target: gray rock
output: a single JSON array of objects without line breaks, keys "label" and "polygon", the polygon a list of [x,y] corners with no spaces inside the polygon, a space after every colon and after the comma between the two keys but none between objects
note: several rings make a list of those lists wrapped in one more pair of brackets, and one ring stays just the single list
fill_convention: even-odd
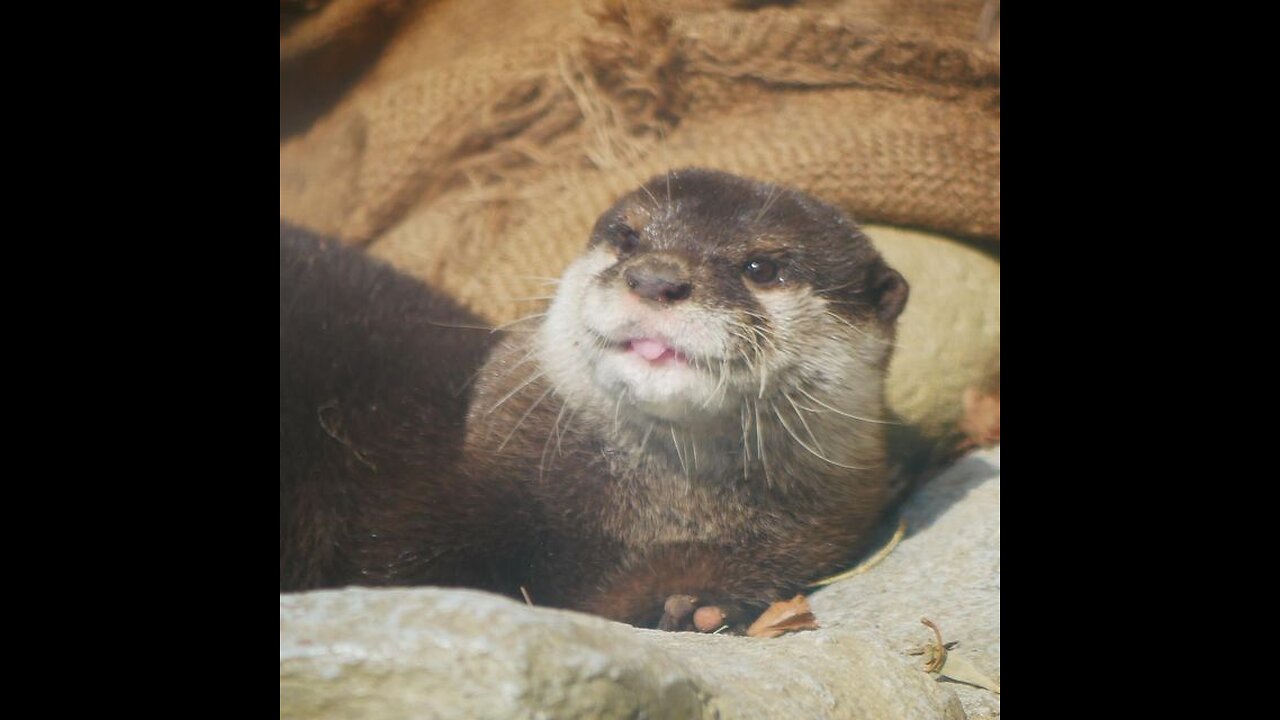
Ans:
[{"label": "gray rock", "polygon": [[[830,630],[853,628],[877,638],[884,649],[899,652],[932,640],[934,634],[919,621],[926,616],[941,628],[944,642],[959,641],[950,654],[962,657],[998,684],[1000,677],[1000,457],[999,448],[969,455],[923,487],[904,509],[908,532],[899,546],[872,571],[838,582],[809,598],[816,617]],[[999,716],[999,696],[987,690],[943,680],[943,684],[958,694],[971,720]],[[918,656],[912,662],[924,664]]]},{"label": "gray rock", "polygon": [[474,591],[425,588],[402,590],[353,589],[281,596],[281,716],[288,718],[342,717],[379,718],[711,718],[830,717],[851,718],[963,718],[959,703],[927,676],[854,631],[811,632],[771,640],[649,631],[570,612],[528,607],[503,598]]},{"label": "gray rock", "polygon": [[822,629],[769,640],[643,630],[576,613],[532,607],[481,592],[433,588],[325,591],[281,596],[281,718],[822,718],[950,718],[999,716],[999,697],[987,691],[936,679],[920,670],[921,659],[903,652],[932,638],[919,617],[930,617],[942,627],[945,640],[961,641],[955,651],[999,681],[999,450],[967,458],[928,485],[905,509],[911,533],[885,561],[866,573],[838,583],[810,596]]}]

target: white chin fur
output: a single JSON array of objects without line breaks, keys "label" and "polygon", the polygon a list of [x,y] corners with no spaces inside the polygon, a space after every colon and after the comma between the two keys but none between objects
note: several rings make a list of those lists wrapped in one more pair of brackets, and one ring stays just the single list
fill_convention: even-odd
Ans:
[{"label": "white chin fur", "polygon": [[694,305],[660,310],[642,307],[639,301],[614,287],[601,287],[595,277],[616,260],[608,250],[596,249],[581,256],[568,267],[538,337],[538,351],[543,365],[561,394],[574,403],[591,403],[603,412],[612,413],[618,399],[647,414],[669,420],[686,420],[718,413],[717,377],[706,370],[705,360],[700,368],[677,362],[652,364],[632,352],[625,352],[615,347],[599,348],[594,345],[591,332],[616,344],[641,336],[679,340],[678,350],[693,357],[722,357],[728,348],[727,331],[722,320]]},{"label": "white chin fur", "polygon": [[633,353],[609,350],[596,362],[594,375],[597,385],[613,397],[624,393],[636,407],[647,414],[669,420],[691,419],[715,412],[718,408],[712,401],[715,383],[705,371],[684,364],[671,362],[655,366]]}]

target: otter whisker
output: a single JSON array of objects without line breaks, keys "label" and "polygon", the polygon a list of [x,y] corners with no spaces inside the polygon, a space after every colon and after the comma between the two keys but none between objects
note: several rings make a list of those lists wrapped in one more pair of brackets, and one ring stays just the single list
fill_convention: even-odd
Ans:
[{"label": "otter whisker", "polygon": [[803,394],[812,401],[820,406],[837,414],[848,418],[871,423],[890,425],[902,425],[903,423],[887,420],[867,418],[855,415],[842,411],[823,402],[812,395],[799,386],[796,386],[796,390]]},{"label": "otter whisker", "polygon": [[757,336],[763,339],[764,335],[759,335],[759,329],[749,323],[740,326],[751,332],[743,337],[751,346],[758,364],[758,371],[757,365],[748,360],[748,367],[760,375],[760,383],[758,399],[763,399],[768,379],[768,367],[764,360],[764,352],[758,341]]},{"label": "otter whisker", "polygon": [[691,358],[691,363],[694,369],[700,372],[704,371],[709,372],[709,369],[703,366],[701,359],[695,356]]},{"label": "otter whisker", "polygon": [[656,423],[651,422],[642,437],[637,455],[637,457],[642,457],[649,438],[653,430]]},{"label": "otter whisker", "polygon": [[558,457],[561,453],[561,437],[560,422],[569,407],[568,403],[561,403],[561,408],[557,415],[553,426],[553,430],[556,440],[556,453]]},{"label": "otter whisker", "polygon": [[792,407],[809,436],[814,445],[819,451],[825,455],[825,451],[808,425],[801,412],[789,394],[783,391],[782,395]]},{"label": "otter whisker", "polygon": [[727,382],[729,374],[729,366],[727,358],[721,358],[720,367],[719,367],[717,383],[712,392],[708,397],[707,402],[704,402],[703,407],[707,407],[712,400],[715,400],[717,395],[719,395],[719,402],[723,402],[727,394]]},{"label": "otter whisker", "polygon": [[544,479],[546,459],[550,445],[551,438],[555,436],[557,440],[556,453],[560,455],[559,424],[561,419],[568,407],[567,404],[562,403],[561,408],[552,427],[549,431],[540,456],[539,467],[539,480]]},{"label": "otter whisker", "polygon": [[545,285],[553,285],[557,286],[562,282],[561,278],[548,277],[544,276],[523,275],[513,276],[518,279],[532,280]]},{"label": "otter whisker", "polygon": [[496,326],[491,329],[491,332],[495,332],[506,329],[523,322],[545,317],[548,313],[544,311],[522,317]]},{"label": "otter whisker", "polygon": [[760,319],[766,322],[764,326],[753,324],[747,325],[748,329],[754,334],[758,335],[775,353],[779,350],[774,340],[774,332],[768,327],[766,319],[762,316],[748,312],[747,314]]},{"label": "otter whisker", "polygon": [[652,201],[654,212],[663,206],[662,205],[655,195],[650,191],[647,185],[642,184],[640,187]]},{"label": "otter whisker", "polygon": [[774,342],[772,336],[762,331],[756,330],[756,334],[757,332],[765,344],[762,346],[758,346],[757,354],[763,359],[765,351],[764,347],[767,347],[769,351],[775,355],[782,355],[784,354],[777,346]]},{"label": "otter whisker", "polygon": [[550,393],[554,390],[554,386],[549,386],[528,409],[521,416],[501,443],[495,450],[500,452],[523,423]]},{"label": "otter whisker", "polygon": [[689,477],[689,470],[686,464],[678,442],[674,425],[669,425],[674,448],[686,478]]},{"label": "otter whisker", "polygon": [[538,352],[537,347],[530,347],[525,350],[518,360],[502,368],[502,373],[498,376],[501,378],[509,377],[512,371],[528,362],[536,356]]},{"label": "otter whisker", "polygon": [[[746,324],[745,328],[750,332],[750,341],[760,363],[761,385],[761,394],[759,399],[763,399],[763,394],[768,376],[768,366],[764,361],[765,352],[761,342],[775,355],[783,354],[775,342],[773,331],[755,324]],[[751,316],[763,319],[763,316],[748,312]]]},{"label": "otter whisker", "polygon": [[[840,290],[859,284],[860,280],[850,280],[850,281],[839,285],[826,287],[827,288],[816,288],[812,291],[816,294],[822,294],[834,292]],[[835,301],[827,300],[830,302],[851,302],[849,301]]]},{"label": "otter whisker", "polygon": [[757,448],[766,479],[766,485],[772,488],[773,482],[769,471],[768,462],[764,450],[764,445],[761,421],[758,404],[753,401],[752,403],[755,413],[755,426],[757,438]]},{"label": "otter whisker", "polygon": [[[536,353],[536,349],[531,348],[516,362],[504,370],[498,377],[501,378],[506,378],[519,367],[529,361]],[[462,386],[454,396],[457,396],[464,392],[486,368],[483,365],[471,373]],[[487,416],[496,406],[486,413]]]},{"label": "otter whisker", "polygon": [[722,358],[719,372],[713,370],[709,361],[707,362],[705,370],[707,374],[712,374],[717,376],[717,382],[704,401],[699,406],[704,409],[710,406],[716,399],[717,394],[721,391],[725,380],[724,365],[724,361]]},{"label": "otter whisker", "polygon": [[765,360],[764,350],[757,344],[753,344],[756,353],[756,357],[758,364],[760,379],[759,393],[757,399],[763,399],[769,379],[769,366]]},{"label": "otter whisker", "polygon": [[749,337],[745,329],[745,326],[740,323],[735,323],[727,327],[728,331],[735,337],[745,343],[750,342]]},{"label": "otter whisker", "polygon": [[619,392],[615,406],[613,421],[613,431],[615,434],[619,431],[620,424],[619,414],[623,398],[625,394],[625,389],[623,392]]},{"label": "otter whisker", "polygon": [[824,311],[824,314],[834,319],[848,327],[856,333],[856,334],[865,336],[866,332],[852,324],[846,319],[830,311]]},{"label": "otter whisker", "polygon": [[770,188],[764,204],[753,220],[750,226],[754,227],[758,223],[781,193],[778,186],[770,186]]},{"label": "otter whisker", "polygon": [[455,323],[448,323],[440,321],[436,321],[429,319],[425,319],[422,321],[431,326],[455,329],[466,329],[492,332],[494,328],[489,326]]},{"label": "otter whisker", "polygon": [[[577,414],[577,410],[575,407],[569,414],[565,422],[563,433],[567,435],[570,432],[572,424]],[[557,436],[556,450],[557,456],[562,455],[561,446],[561,433],[559,429],[558,419],[557,422]]]},{"label": "otter whisker", "polygon": [[830,459],[824,456],[803,442],[788,425],[781,415],[776,406],[770,403],[775,415],[785,430],[800,446],[819,459],[830,464],[843,468],[858,470],[872,469],[868,467],[847,465]]},{"label": "otter whisker", "polygon": [[505,395],[485,412],[486,417],[491,414],[504,404],[515,395],[532,383],[545,375],[545,371],[539,371],[531,376],[515,388]]}]

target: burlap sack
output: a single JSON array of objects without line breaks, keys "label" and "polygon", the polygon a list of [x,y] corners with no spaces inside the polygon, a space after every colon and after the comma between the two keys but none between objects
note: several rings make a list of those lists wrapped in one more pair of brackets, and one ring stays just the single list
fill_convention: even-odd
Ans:
[{"label": "burlap sack", "polygon": [[[370,248],[373,253],[444,288],[497,325],[538,311],[553,279],[583,246],[594,218],[621,193],[670,168],[701,165],[795,186],[842,206],[859,222],[912,227],[932,234],[871,227],[867,233],[913,285],[890,385],[890,403],[932,441],[951,440],[966,386],[999,388],[999,262],[948,237],[991,248],[999,241],[999,86],[998,3],[987,0],[900,0],[797,2],[781,8],[758,2],[631,0],[440,0],[420,3],[332,0],[282,32],[281,217]],[[307,65],[335,68],[335,78],[359,77],[324,108],[287,99],[286,83]]]}]

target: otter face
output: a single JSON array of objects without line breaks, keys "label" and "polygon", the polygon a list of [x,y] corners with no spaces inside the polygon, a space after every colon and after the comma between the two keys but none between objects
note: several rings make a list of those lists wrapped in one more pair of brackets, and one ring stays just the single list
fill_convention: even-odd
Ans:
[{"label": "otter face", "polygon": [[891,349],[894,322],[907,300],[907,282],[887,266],[856,227],[836,209],[800,192],[712,171],[684,170],[657,177],[620,200],[597,221],[587,251],[567,269],[537,342],[542,364],[567,402],[601,405],[616,416],[623,407],[643,417],[690,424],[731,417],[735,423],[749,401],[790,402],[842,392],[859,377],[881,377]]}]

